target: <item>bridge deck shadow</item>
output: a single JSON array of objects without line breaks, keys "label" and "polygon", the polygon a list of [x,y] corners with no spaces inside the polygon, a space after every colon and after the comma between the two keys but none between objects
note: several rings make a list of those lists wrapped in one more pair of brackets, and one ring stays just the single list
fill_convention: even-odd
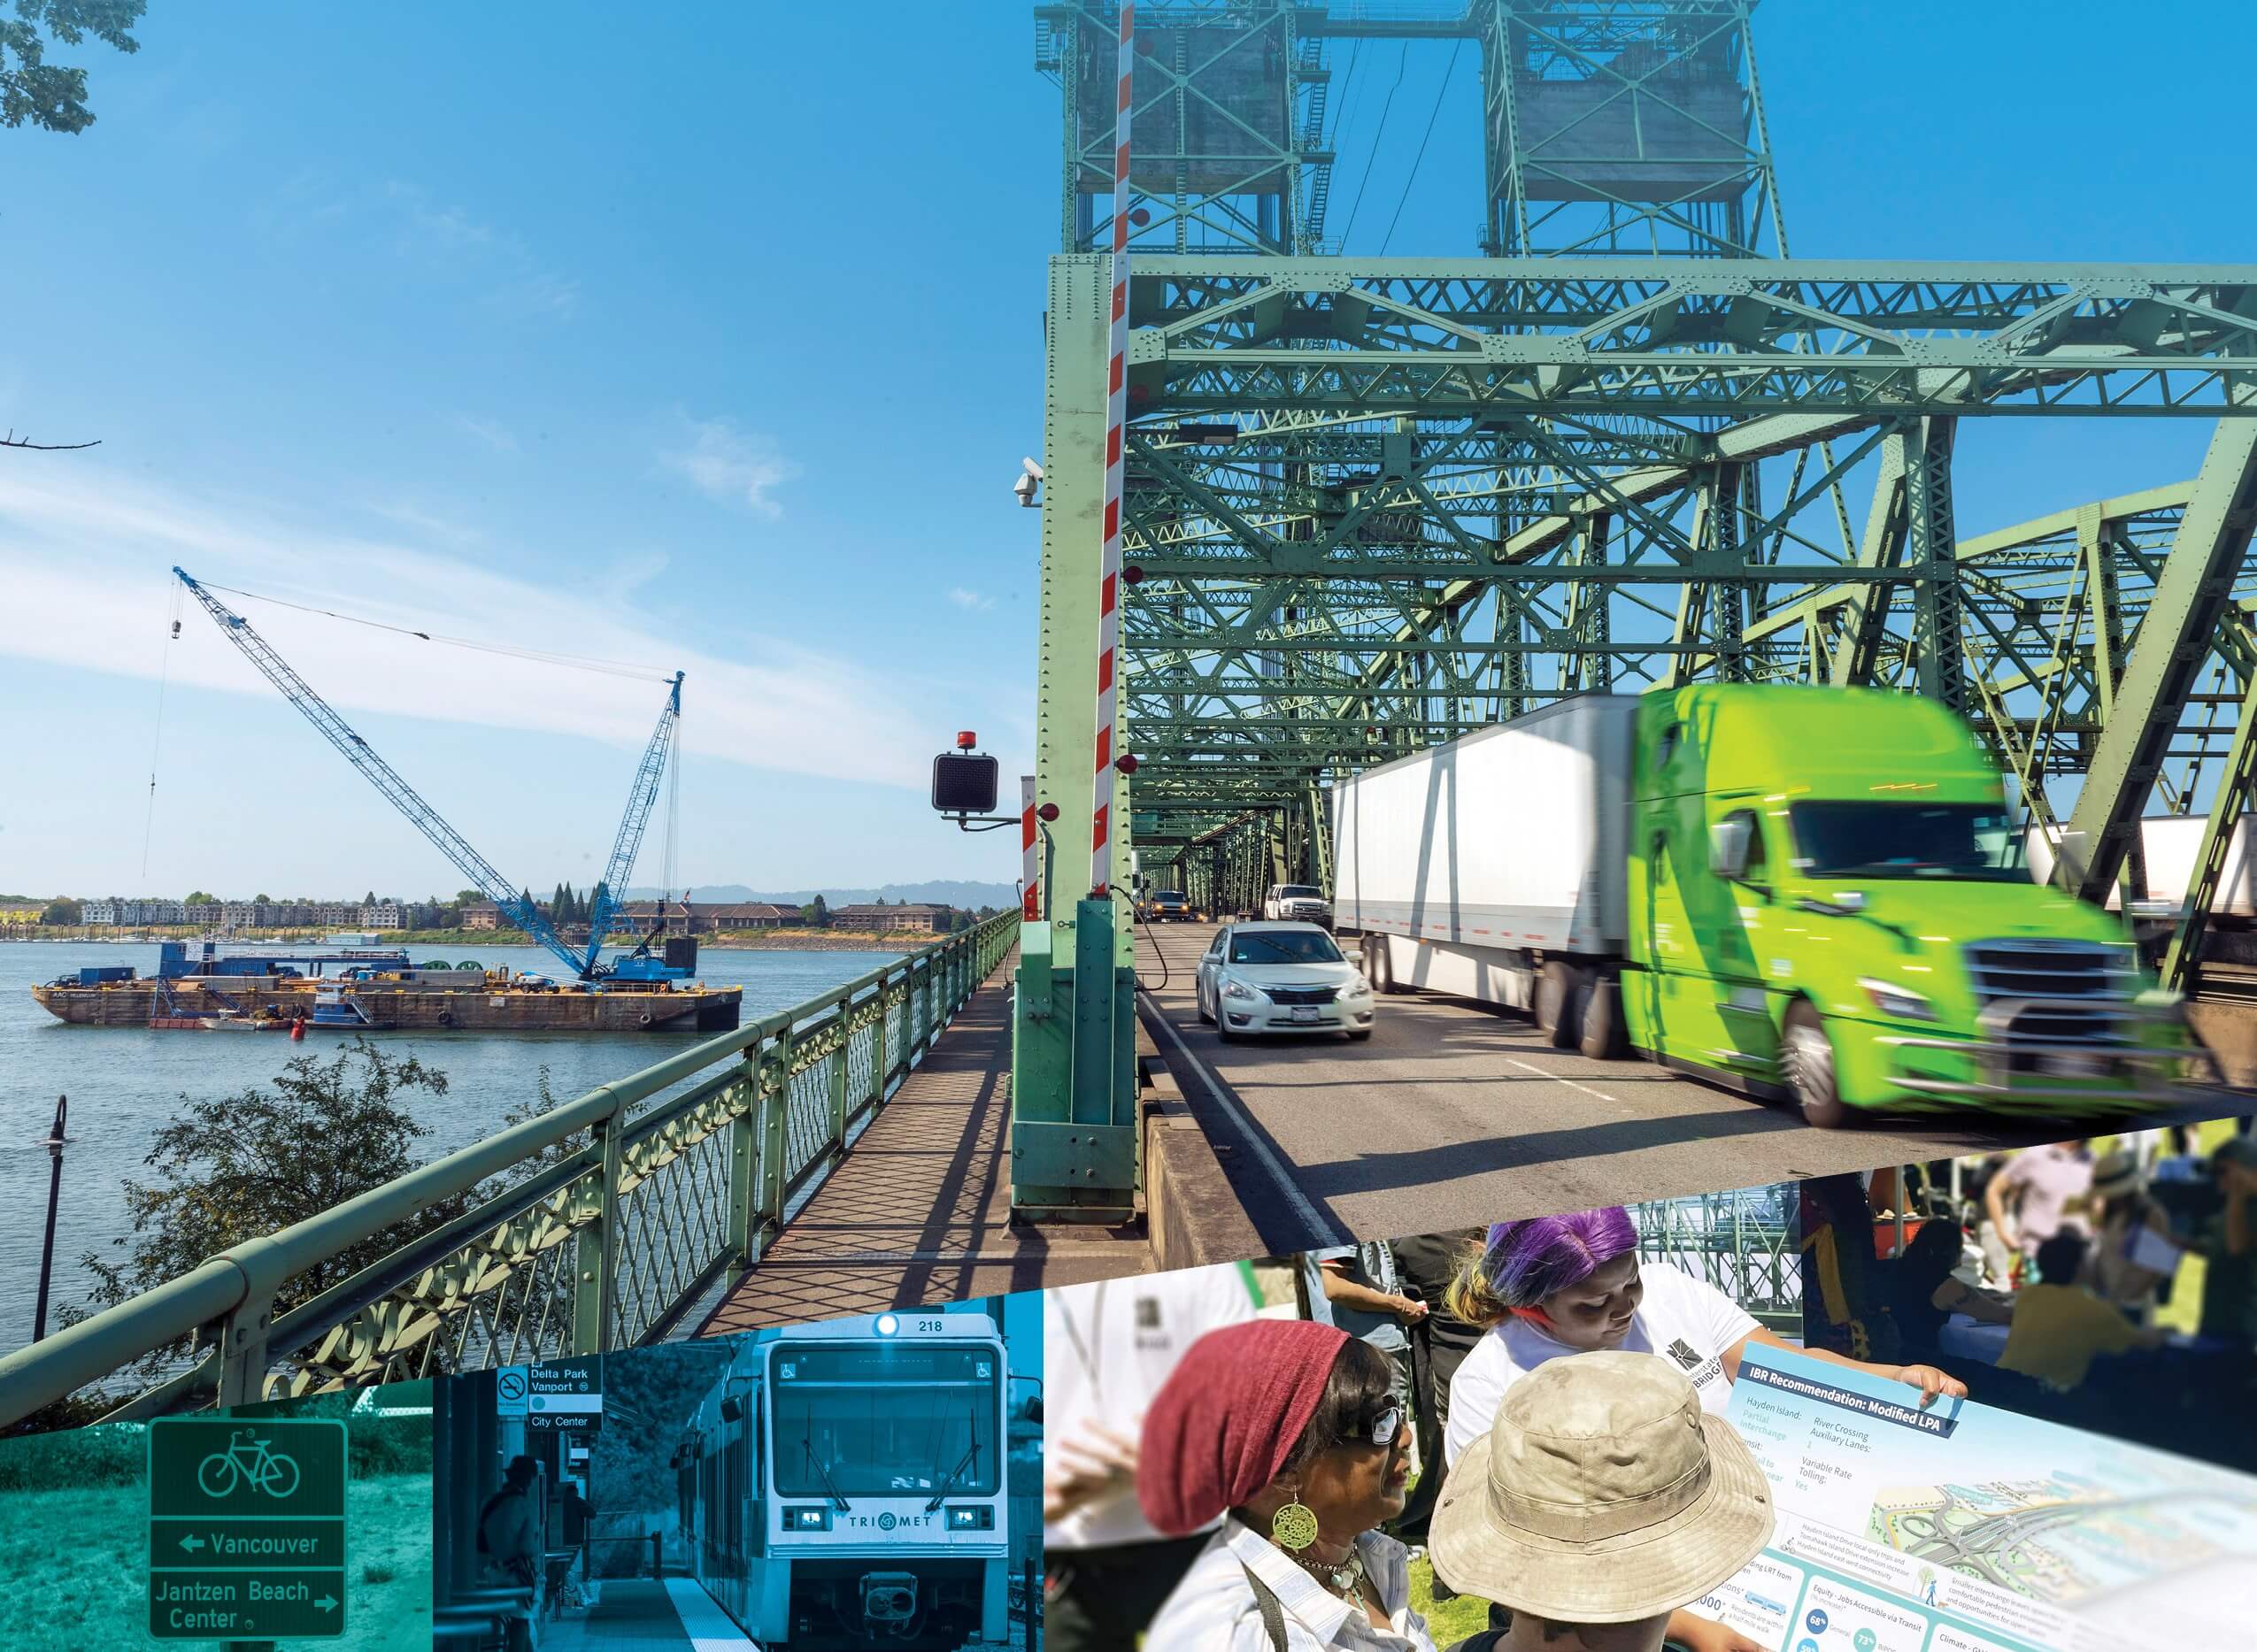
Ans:
[{"label": "bridge deck shadow", "polygon": [[1013,1226],[1010,1221],[1011,972],[1015,952],[974,995],[757,1266],[728,1289],[695,1333],[713,1335],[1132,1274],[1150,1268],[1151,1254],[1141,1233],[1123,1228]]}]

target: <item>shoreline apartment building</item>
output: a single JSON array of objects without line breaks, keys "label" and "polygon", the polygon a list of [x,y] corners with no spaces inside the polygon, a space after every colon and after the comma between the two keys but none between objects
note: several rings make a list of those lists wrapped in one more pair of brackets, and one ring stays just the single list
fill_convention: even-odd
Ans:
[{"label": "shoreline apartment building", "polygon": [[867,933],[945,933],[953,912],[948,906],[926,903],[883,904],[870,903],[844,906],[830,910],[829,921],[832,928]]}]

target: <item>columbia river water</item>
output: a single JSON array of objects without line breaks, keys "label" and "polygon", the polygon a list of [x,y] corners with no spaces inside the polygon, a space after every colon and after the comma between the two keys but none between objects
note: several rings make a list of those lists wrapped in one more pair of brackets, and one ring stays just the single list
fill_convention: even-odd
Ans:
[{"label": "columbia river water", "polygon": [[[28,988],[91,964],[131,964],[146,976],[157,967],[154,944],[0,941],[0,1354],[30,1341],[51,1161],[43,1144],[59,1094],[70,1098],[50,1307],[83,1302],[90,1278],[79,1259],[89,1250],[123,1259],[112,1242],[127,1233],[120,1180],[148,1174],[143,1163],[158,1130],[180,1110],[182,1093],[202,1101],[262,1086],[295,1055],[333,1053],[339,1035],[315,1033],[296,1045],[283,1033],[230,1033],[65,1026],[35,1003]],[[565,1099],[633,1073],[697,1041],[697,1033],[615,1035],[445,1033],[370,1034],[389,1056],[414,1056],[447,1075],[445,1095],[411,1093],[404,1104],[429,1130],[410,1150],[425,1162],[492,1133],[511,1107],[535,1101],[543,1070],[553,1095]],[[743,1018],[747,1024],[868,972],[897,955],[870,952],[706,950],[700,976],[707,985],[743,987]],[[411,944],[411,954],[556,974],[556,961],[539,949],[480,947],[466,939],[445,947]]]}]

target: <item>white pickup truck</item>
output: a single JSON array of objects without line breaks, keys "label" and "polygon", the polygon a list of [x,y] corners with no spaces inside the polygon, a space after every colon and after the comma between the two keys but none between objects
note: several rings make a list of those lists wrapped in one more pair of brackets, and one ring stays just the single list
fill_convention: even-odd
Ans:
[{"label": "white pickup truck", "polygon": [[1313,886],[1280,885],[1271,887],[1264,899],[1262,915],[1264,920],[1313,922],[1329,928],[1333,921],[1331,908],[1321,890]]}]

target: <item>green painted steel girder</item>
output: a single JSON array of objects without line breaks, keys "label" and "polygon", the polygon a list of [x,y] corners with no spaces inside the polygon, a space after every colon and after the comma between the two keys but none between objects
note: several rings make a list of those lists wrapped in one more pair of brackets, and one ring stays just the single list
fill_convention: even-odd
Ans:
[{"label": "green painted steel girder", "polygon": [[2257,420],[2222,421],[2190,493],[2169,555],[2165,560],[2066,830],[2063,860],[2071,864],[2071,887],[2083,899],[2104,901],[2122,867],[2199,669],[2208,653],[2257,523]]},{"label": "green painted steel girder", "polygon": [[1133,415],[1230,415],[1249,408],[1427,418],[1637,413],[1741,418],[1765,411],[1928,417],[1962,412],[2220,415],[2257,382],[2257,268],[1689,259],[1361,261],[1156,257],[1139,259],[1132,281],[1128,380]]}]

